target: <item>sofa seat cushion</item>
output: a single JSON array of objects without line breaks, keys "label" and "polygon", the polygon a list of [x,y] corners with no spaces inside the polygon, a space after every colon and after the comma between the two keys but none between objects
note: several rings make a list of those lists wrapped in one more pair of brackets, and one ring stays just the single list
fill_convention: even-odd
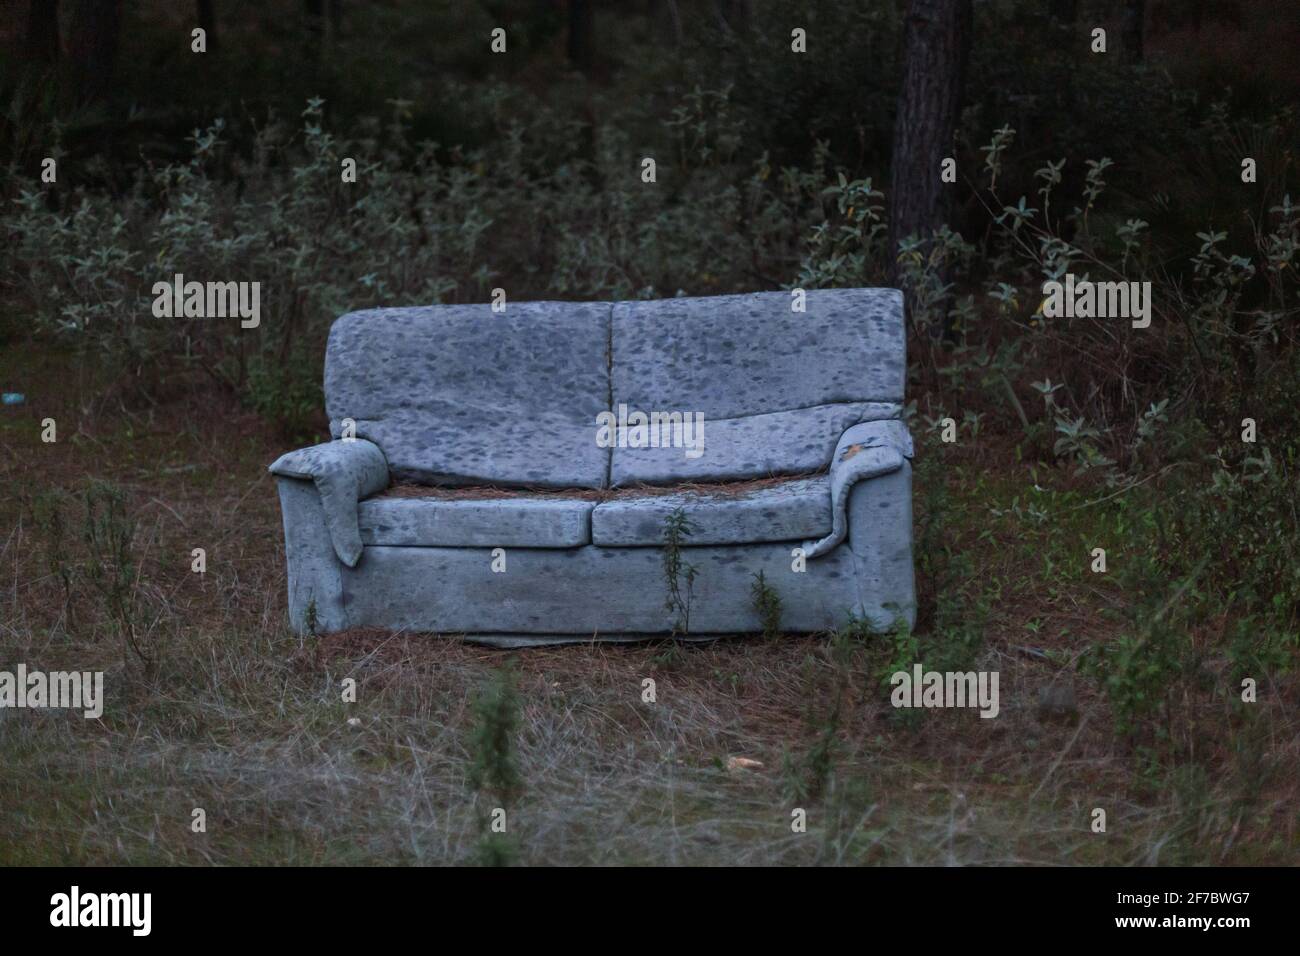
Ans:
[{"label": "sofa seat cushion", "polygon": [[687,546],[742,544],[815,538],[830,533],[832,517],[828,476],[822,475],[809,478],[750,481],[714,486],[699,485],[669,493],[649,493],[649,489],[628,489],[596,505],[591,514],[591,541],[598,546],[662,546],[666,519],[680,507],[694,531],[684,540]]},{"label": "sofa seat cushion", "polygon": [[362,543],[369,546],[430,547],[492,547],[569,548],[590,544],[590,516],[596,501],[578,496],[511,494],[475,497],[431,492],[417,495],[387,495],[362,501],[357,508]]}]

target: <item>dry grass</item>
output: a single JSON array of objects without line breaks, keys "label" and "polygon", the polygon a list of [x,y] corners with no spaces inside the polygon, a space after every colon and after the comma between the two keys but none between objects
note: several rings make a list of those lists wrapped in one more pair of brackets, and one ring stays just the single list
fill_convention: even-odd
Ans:
[{"label": "dry grass", "polygon": [[[1160,760],[1116,738],[1104,696],[1071,667],[1080,652],[1114,627],[1101,612],[1124,598],[1080,571],[1052,564],[1070,530],[1036,530],[989,518],[973,501],[1003,501],[1026,480],[984,452],[956,452],[943,471],[964,521],[947,539],[973,555],[977,586],[995,595],[978,664],[1001,674],[1001,716],[983,721],[973,711],[896,713],[877,679],[887,654],[882,641],[837,643],[824,637],[736,640],[690,647],[581,645],[509,653],[424,635],[356,631],[303,641],[286,630],[279,507],[265,467],[286,444],[252,420],[208,404],[162,403],[142,413],[94,397],[98,389],[56,357],[27,352],[0,368],[32,404],[0,417],[0,478],[9,492],[0,504],[0,667],[105,669],[109,703],[97,722],[62,712],[0,711],[0,863],[455,863],[475,859],[483,800],[467,784],[474,694],[503,665],[514,669],[522,718],[514,747],[525,787],[507,817],[519,861],[530,863],[785,864],[1295,863],[1298,742],[1295,686],[1267,687],[1257,708],[1245,717],[1207,690],[1193,753]],[[153,673],[124,658],[103,610],[79,580],[67,605],[27,506],[42,489],[78,490],[88,476],[111,478],[125,488],[138,519],[136,592],[143,631],[160,653]],[[1044,687],[1073,686],[1079,713],[1058,718],[1037,706]],[[41,445],[38,421],[49,414],[59,421],[59,443]],[[726,761],[737,755],[762,762],[762,768],[729,772]],[[1088,829],[1094,806],[1108,811],[1108,833]],[[188,570],[194,547],[207,549],[207,574]],[[819,772],[813,755],[819,738],[835,742]],[[808,810],[808,832],[790,831],[795,806]],[[358,703],[341,702],[341,681],[358,681]],[[206,810],[207,833],[191,833],[191,810]],[[656,681],[657,703],[641,702],[645,678]],[[836,722],[829,709],[838,687],[846,704]]]}]

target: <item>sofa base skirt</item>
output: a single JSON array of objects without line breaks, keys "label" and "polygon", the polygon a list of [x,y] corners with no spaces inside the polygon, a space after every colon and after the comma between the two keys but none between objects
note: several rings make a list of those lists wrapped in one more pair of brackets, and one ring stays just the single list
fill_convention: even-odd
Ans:
[{"label": "sofa base skirt", "polygon": [[[608,639],[643,640],[672,633],[683,611],[668,608],[669,588],[660,547],[529,549],[445,548],[367,546],[356,568],[340,568],[342,611],[347,625],[464,635],[504,646]],[[792,543],[682,548],[682,561],[696,570],[689,596],[688,634],[717,636],[760,631],[763,627],[752,592],[759,572],[782,604],[781,629],[788,632],[815,632],[838,628],[857,616],[885,629],[900,612],[891,607],[910,602],[911,594],[891,593],[890,582],[880,579],[880,562],[858,556],[846,544],[810,562],[800,561]],[[678,584],[683,601],[688,599],[684,568]]]}]

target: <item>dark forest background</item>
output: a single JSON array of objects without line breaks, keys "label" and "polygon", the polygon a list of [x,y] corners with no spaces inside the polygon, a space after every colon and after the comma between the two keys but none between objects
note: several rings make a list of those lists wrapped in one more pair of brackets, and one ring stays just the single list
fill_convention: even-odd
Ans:
[{"label": "dark forest background", "polygon": [[[789,750],[785,782],[837,802],[834,819],[850,819],[883,792],[906,794],[919,767],[975,773],[989,788],[969,859],[989,859],[1017,840],[1022,857],[1082,861],[1287,861],[1296,844],[1296,665],[1300,650],[1300,366],[1297,361],[1300,242],[1300,4],[1288,0],[269,0],[0,0],[0,388],[24,397],[0,418],[14,544],[0,554],[23,568],[4,638],[29,657],[88,626],[123,636],[123,672],[150,687],[168,673],[209,703],[157,732],[204,735],[231,681],[260,682],[233,656],[196,673],[178,662],[230,642],[264,662],[285,655],[275,607],[239,596],[239,580],[283,591],[267,462],[288,445],[325,436],[321,376],[324,336],[338,313],[367,306],[486,301],[498,286],[512,299],[620,299],[816,287],[898,285],[908,294],[910,427],[916,436],[917,568],[923,603],[917,633],[845,644],[843,634],[809,652],[824,668],[784,672],[773,644],[654,663],[685,670],[751,720],[755,697],[791,700],[782,731],[749,726],[736,740]],[[1042,753],[961,737],[871,737],[884,718],[804,711],[804,702],[860,692],[901,661],[962,668],[991,657],[1023,679],[1025,725],[1009,738],[1042,740]],[[262,326],[154,319],[151,286],[177,272],[202,280],[262,282]],[[900,860],[924,831],[922,859],[953,859],[953,833],[933,822],[947,811],[902,799],[874,844],[849,831],[829,833],[816,860]],[[1042,282],[1065,275],[1153,283],[1153,323],[1042,316]],[[1052,822],[1091,785],[1123,798],[1133,829],[1110,850],[1085,850]],[[240,573],[204,598],[187,597],[188,571],[163,561],[167,541],[185,554],[201,527],[239,553]],[[264,819],[308,860],[335,859],[335,850],[270,806]],[[312,722],[311,670],[366,656],[347,643],[312,650],[295,721]],[[706,765],[718,743],[683,711],[662,733]],[[582,660],[540,656],[521,666],[546,687],[556,666],[584,681]],[[534,712],[521,760],[552,766],[545,721]],[[442,706],[396,689],[396,714]],[[1266,707],[1241,702],[1244,679],[1265,689]],[[60,418],[58,445],[39,441],[44,416]],[[940,183],[938,162],[956,159],[956,183]],[[625,825],[631,859],[653,856]],[[222,859],[246,859],[242,842],[212,850]],[[234,522],[230,515],[264,497],[268,508]],[[477,663],[444,664],[472,683]],[[806,30],[806,53],[792,52],[792,29]],[[489,50],[496,27],[506,30],[506,53]],[[656,159],[657,182],[641,181],[645,157]],[[341,181],[345,158],[357,160],[357,182]],[[1094,547],[1107,549],[1108,571],[1092,568]],[[206,29],[206,53],[191,52],[196,27]],[[42,181],[44,159],[57,160],[56,182]]]}]

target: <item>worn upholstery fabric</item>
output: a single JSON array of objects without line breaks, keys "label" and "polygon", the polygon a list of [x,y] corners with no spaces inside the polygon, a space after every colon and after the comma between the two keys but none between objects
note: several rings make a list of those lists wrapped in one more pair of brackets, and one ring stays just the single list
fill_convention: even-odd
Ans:
[{"label": "worn upholstery fabric", "polygon": [[862,422],[847,430],[837,444],[830,468],[830,492],[833,527],[830,533],[821,539],[806,543],[804,547],[807,558],[814,558],[825,554],[844,540],[848,529],[848,502],[853,486],[859,482],[898,470],[913,454],[913,445],[906,426],[900,421]]},{"label": "worn upholstery fabric", "polygon": [[339,559],[349,567],[354,567],[360,558],[363,547],[358,527],[358,500],[386,488],[389,480],[389,469],[383,453],[376,445],[367,440],[333,441],[290,452],[277,459],[270,467],[270,472],[278,476],[313,481],[319,493],[330,537]]},{"label": "worn upholstery fabric", "polygon": [[501,314],[485,304],[382,309],[350,313],[333,323],[327,347],[325,375],[326,406],[334,436],[340,434],[344,418],[356,422],[356,436],[374,441],[383,449],[395,480],[448,485],[486,483],[559,487],[603,487],[608,470],[608,450],[596,444],[596,415],[608,407],[608,303],[508,303]]},{"label": "worn upholstery fabric", "polygon": [[612,407],[644,411],[679,411],[704,415],[704,454],[689,458],[681,448],[614,448],[611,475],[615,486],[637,481],[666,483],[676,480],[731,480],[825,469],[840,433],[859,420],[897,417],[904,390],[905,350],[901,294],[891,288],[807,291],[804,312],[793,312],[790,292],[614,303],[612,311]]},{"label": "worn upholstery fabric", "polygon": [[428,546],[570,548],[591,543],[590,518],[594,502],[575,497],[461,499],[428,497],[384,497],[362,502],[358,508],[361,538],[365,545],[416,547]]},{"label": "worn upholstery fabric", "polygon": [[829,478],[823,475],[811,478],[795,479],[739,493],[704,488],[671,494],[616,499],[598,504],[592,514],[592,543],[603,547],[663,545],[667,518],[679,508],[693,530],[683,541],[688,546],[736,544],[776,541],[797,541],[831,532]]}]

